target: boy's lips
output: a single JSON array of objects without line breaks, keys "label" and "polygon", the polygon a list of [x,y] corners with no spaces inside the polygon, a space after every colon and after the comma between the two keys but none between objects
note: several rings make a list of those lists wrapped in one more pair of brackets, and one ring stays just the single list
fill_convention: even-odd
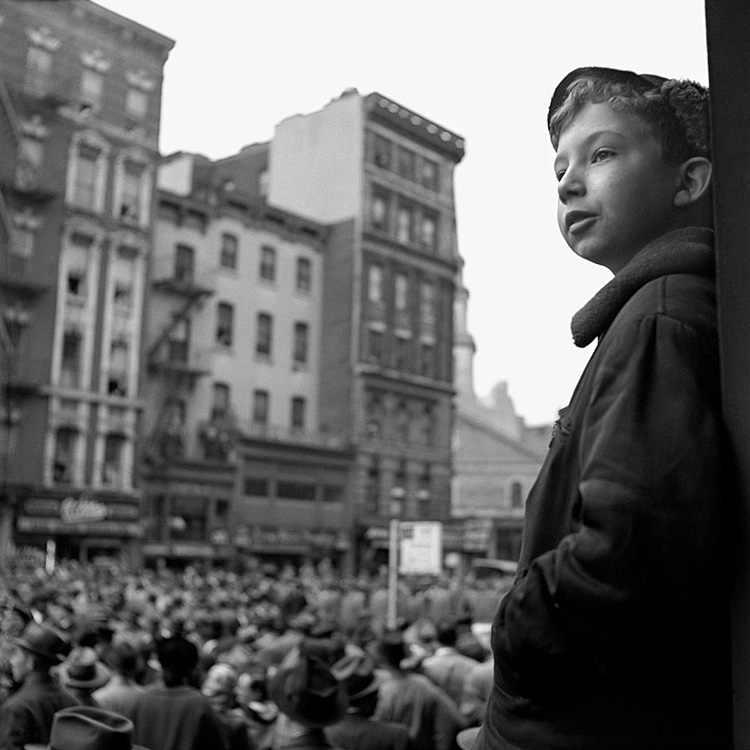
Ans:
[{"label": "boy's lips", "polygon": [[590,212],[578,210],[572,210],[565,215],[564,220],[566,230],[571,233],[575,233],[586,228],[596,219],[596,215]]}]

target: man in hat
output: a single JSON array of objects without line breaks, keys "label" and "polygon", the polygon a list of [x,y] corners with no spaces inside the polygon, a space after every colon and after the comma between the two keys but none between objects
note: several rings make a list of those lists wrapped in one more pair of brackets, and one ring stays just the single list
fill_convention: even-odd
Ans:
[{"label": "man in hat", "polygon": [[330,661],[330,652],[313,640],[306,640],[300,647],[295,662],[283,665],[274,676],[269,685],[269,694],[281,713],[275,725],[272,746],[275,750],[326,750],[332,747],[325,734],[323,728],[334,724],[344,717],[347,707],[347,697],[344,683],[332,673]]},{"label": "man in hat", "polygon": [[51,675],[51,669],[61,663],[71,648],[66,640],[53,628],[33,621],[26,626],[19,638],[14,640],[15,648],[10,658],[13,679],[22,686],[0,706],[0,750],[22,750],[27,743],[45,743],[49,741],[54,714],[60,709],[77,705],[76,699],[56,684]]},{"label": "man in hat", "polygon": [[452,618],[447,618],[438,622],[436,636],[438,647],[433,654],[425,658],[421,665],[424,674],[440,687],[459,705],[463,694],[466,679],[469,673],[478,662],[474,659],[460,653],[456,647],[459,635],[456,621]]},{"label": "man in hat", "polygon": [[94,707],[86,706],[75,706],[60,710],[55,714],[52,725],[49,745],[27,744],[24,750],[149,750],[146,748],[133,744],[133,725],[130,720],[118,714]]},{"label": "man in hat", "polygon": [[372,658],[368,654],[355,652],[346,656],[333,665],[332,673],[344,682],[349,703],[346,715],[339,722],[325,729],[326,736],[333,745],[344,750],[407,750],[412,747],[406,725],[374,719],[374,714],[378,703],[379,681],[376,675]]},{"label": "man in hat", "polygon": [[105,665],[100,662],[94,649],[89,647],[78,646],[72,650],[60,668],[60,681],[64,688],[76,699],[79,704],[97,707],[98,703],[93,697],[94,691],[104,686],[111,678],[111,672]]},{"label": "man in hat", "polygon": [[455,702],[441,689],[425,676],[411,671],[416,664],[409,656],[400,631],[386,631],[379,643],[377,653],[385,674],[379,690],[379,701],[375,716],[381,720],[405,724],[415,750],[455,750],[457,733],[466,726]]}]

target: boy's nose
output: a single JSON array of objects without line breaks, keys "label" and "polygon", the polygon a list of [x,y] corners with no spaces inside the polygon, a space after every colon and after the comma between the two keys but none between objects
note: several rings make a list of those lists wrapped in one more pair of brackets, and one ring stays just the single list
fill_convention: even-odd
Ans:
[{"label": "boy's nose", "polygon": [[557,189],[560,201],[564,203],[570,198],[582,195],[585,190],[583,182],[579,174],[572,168],[568,168],[559,181]]}]

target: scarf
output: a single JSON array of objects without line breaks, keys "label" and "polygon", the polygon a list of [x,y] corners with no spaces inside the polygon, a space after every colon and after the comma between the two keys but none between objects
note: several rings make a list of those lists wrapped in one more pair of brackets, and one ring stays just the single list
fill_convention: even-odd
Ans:
[{"label": "scarf", "polygon": [[583,307],[572,318],[571,329],[575,346],[585,347],[608,328],[627,301],[646,283],[669,274],[691,274],[713,277],[715,265],[713,247],[713,230],[701,227],[687,227],[667,233],[642,248],[620,272],[609,282]]}]

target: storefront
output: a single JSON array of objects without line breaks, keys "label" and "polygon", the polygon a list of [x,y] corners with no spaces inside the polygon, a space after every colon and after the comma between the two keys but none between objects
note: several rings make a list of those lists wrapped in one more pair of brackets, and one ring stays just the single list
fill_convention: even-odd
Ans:
[{"label": "storefront", "polygon": [[14,544],[18,548],[32,548],[49,553],[51,549],[57,559],[73,559],[83,562],[92,562],[102,559],[109,559],[128,564],[137,564],[139,557],[139,541],[142,535],[140,519],[140,500],[136,497],[98,495],[87,493],[79,493],[59,497],[39,495],[22,499],[15,520]]}]

